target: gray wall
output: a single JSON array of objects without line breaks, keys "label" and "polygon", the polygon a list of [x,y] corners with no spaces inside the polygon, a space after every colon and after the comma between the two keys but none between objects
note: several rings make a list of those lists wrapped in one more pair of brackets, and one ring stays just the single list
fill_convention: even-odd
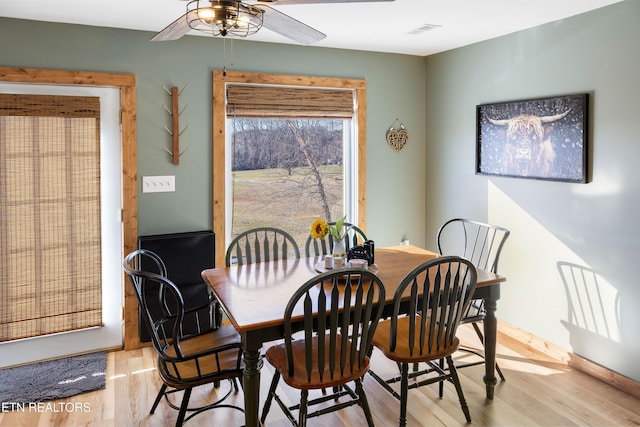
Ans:
[{"label": "gray wall", "polygon": [[[640,40],[640,2],[626,1],[587,14],[427,58],[426,74],[427,106],[427,211],[426,218],[427,244],[434,241],[438,225],[448,217],[457,216],[483,219],[506,227],[512,230],[499,270],[508,277],[498,308],[498,318],[636,380],[640,380],[640,309],[640,288],[635,268],[640,254],[640,169],[638,165],[640,150],[640,50],[637,45]],[[576,184],[474,175],[475,159],[475,108],[477,104],[552,96],[572,93],[590,93],[590,131],[592,183]],[[575,265],[575,276],[563,277],[563,262]]]},{"label": "gray wall", "polygon": [[[424,173],[425,107],[424,59],[420,57],[240,41],[227,41],[205,37],[189,36],[173,42],[150,42],[151,33],[0,18],[0,65],[4,66],[133,73],[137,79],[138,178],[148,175],[175,175],[177,192],[173,193],[139,193],[139,234],[187,231],[212,228],[212,71],[226,66],[229,70],[355,78],[367,80],[367,233],[380,245],[398,244],[404,235],[420,246],[424,244],[425,177]],[[172,102],[163,86],[185,88],[180,98],[180,107],[188,106],[181,117],[181,127],[190,125],[181,138],[181,148],[191,147],[182,155],[179,166],[174,166],[163,147],[171,148],[171,138],[162,126],[171,126],[171,121],[163,106]],[[397,117],[402,121],[410,133],[409,144],[399,155],[386,144],[386,132]]]}]

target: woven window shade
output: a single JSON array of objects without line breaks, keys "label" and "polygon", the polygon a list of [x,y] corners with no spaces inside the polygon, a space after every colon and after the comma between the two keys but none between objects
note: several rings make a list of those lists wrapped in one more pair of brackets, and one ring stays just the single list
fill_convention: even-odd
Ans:
[{"label": "woven window shade", "polygon": [[0,231],[2,238],[0,245],[0,342],[96,326],[102,323],[100,204],[100,120],[99,97],[88,97],[0,94]]},{"label": "woven window shade", "polygon": [[345,90],[310,88],[300,88],[259,85],[228,85],[227,90],[227,117],[290,118],[338,118],[351,119],[354,114],[354,96],[352,90]]}]

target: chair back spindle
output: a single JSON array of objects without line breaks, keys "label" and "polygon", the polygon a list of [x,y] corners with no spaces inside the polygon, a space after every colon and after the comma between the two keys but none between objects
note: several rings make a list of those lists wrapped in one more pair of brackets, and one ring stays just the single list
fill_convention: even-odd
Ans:
[{"label": "chair back spindle", "polygon": [[259,227],[242,232],[232,240],[227,250],[225,258],[226,266],[252,264],[264,262],[275,261],[291,258],[300,258],[300,250],[295,240],[290,234],[283,230],[272,227]]},{"label": "chair back spindle", "polygon": [[502,227],[461,218],[454,218],[444,223],[437,232],[437,245],[440,255],[455,255],[460,256],[472,262],[476,268],[497,273],[499,259],[506,240],[510,234],[509,230]]},{"label": "chair back spindle", "polygon": [[[343,275],[331,272],[320,275],[301,287],[291,298],[285,310],[285,344],[289,375],[294,377],[293,350],[295,317],[302,315],[305,334],[305,363],[307,380],[311,383],[314,366],[313,360],[317,360],[318,376],[323,380],[326,374],[331,378],[361,369],[371,345],[372,334],[382,313],[383,305],[378,303],[374,309],[374,303],[380,301],[380,297],[384,298],[384,289],[378,277],[369,272],[364,273],[360,268]],[[352,286],[344,286],[348,282]],[[318,340],[313,339],[314,334]]]},{"label": "chair back spindle", "polygon": [[[398,320],[404,317],[400,306],[408,303],[408,329],[406,333],[408,341],[408,351],[411,356],[420,356],[439,352],[454,345],[457,328],[474,292],[477,279],[476,269],[469,261],[456,257],[441,257],[421,264],[405,277],[397,289],[394,299],[394,310],[391,320],[389,343],[390,351],[395,351],[398,338]],[[404,295],[408,293],[408,301]]]}]

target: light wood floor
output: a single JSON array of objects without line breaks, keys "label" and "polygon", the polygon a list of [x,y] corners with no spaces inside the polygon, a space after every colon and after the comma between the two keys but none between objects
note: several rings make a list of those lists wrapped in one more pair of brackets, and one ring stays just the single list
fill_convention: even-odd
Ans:
[{"label": "light wood floor", "polygon": [[[598,380],[569,368],[564,364],[546,356],[505,335],[499,334],[498,360],[508,380],[497,385],[494,401],[487,401],[482,380],[483,366],[477,366],[459,370],[474,426],[625,426],[640,425],[640,401]],[[42,412],[17,411],[0,413],[0,426],[18,427],[49,426],[110,426],[117,427],[140,426],[173,426],[177,413],[162,402],[154,415],[148,413],[160,384],[155,369],[155,356],[151,348],[141,350],[110,352],[107,361],[107,386],[105,390],[93,392],[54,402]],[[409,426],[464,426],[465,421],[452,384],[446,384],[444,399],[437,399],[437,384],[409,391]],[[365,387],[376,425],[384,427],[396,425],[399,403],[379,386],[371,377],[366,376]],[[226,409],[216,409],[201,414],[189,421],[186,426],[216,426],[227,427],[243,425],[243,413]],[[364,417],[358,406],[310,420],[309,426],[364,426]],[[395,372],[395,367],[379,353],[374,353],[371,367],[379,373]],[[267,420],[267,426],[285,426],[289,425],[278,407],[274,404]],[[265,396],[273,371],[266,362],[262,372],[261,399]],[[194,392],[194,401],[210,398],[214,392],[206,386]],[[477,346],[476,341],[466,326],[460,331],[463,342]],[[293,402],[298,398],[296,392],[287,389],[282,392]],[[231,396],[230,401],[242,407],[242,393]]]}]

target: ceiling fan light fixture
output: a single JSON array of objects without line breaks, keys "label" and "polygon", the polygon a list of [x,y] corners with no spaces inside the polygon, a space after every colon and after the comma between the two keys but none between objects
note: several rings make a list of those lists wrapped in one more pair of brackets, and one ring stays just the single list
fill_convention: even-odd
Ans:
[{"label": "ceiling fan light fixture", "polygon": [[263,19],[263,11],[260,9],[251,5],[245,4],[240,1],[218,0],[191,0],[187,5],[187,18],[189,27],[196,30],[215,36],[228,36],[245,37],[249,35],[254,34],[262,27]]}]

